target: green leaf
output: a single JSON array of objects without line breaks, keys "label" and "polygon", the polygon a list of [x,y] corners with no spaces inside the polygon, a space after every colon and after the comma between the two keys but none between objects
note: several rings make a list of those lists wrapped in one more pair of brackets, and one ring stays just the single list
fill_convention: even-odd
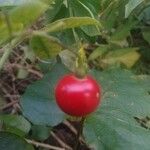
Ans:
[{"label": "green leaf", "polygon": [[114,26],[117,20],[118,16],[119,13],[117,12],[119,11],[118,6],[119,1],[112,1],[108,3],[108,0],[107,3],[109,4],[105,5],[108,7],[104,9],[103,7],[104,10],[101,10],[100,14],[100,18],[102,22],[103,26],[106,30],[111,30]]},{"label": "green leaf", "polygon": [[91,11],[94,15],[97,15],[99,13],[100,7],[101,2],[98,0],[93,1],[89,0],[80,0],[83,4],[84,2],[84,6],[85,4]]},{"label": "green leaf", "polygon": [[37,56],[42,59],[50,59],[56,57],[58,54],[63,48],[63,47],[59,40],[54,37],[44,34],[38,34],[40,35],[35,35],[31,38],[30,42],[30,46],[34,51],[36,55]]},{"label": "green leaf", "polygon": [[33,125],[31,131],[32,135],[31,133],[31,136],[33,139],[42,141],[47,139],[49,137],[51,129],[49,127],[37,125]]},{"label": "green leaf", "polygon": [[[0,34],[1,32],[0,37],[0,45],[12,38],[11,36],[15,36],[23,29],[23,25],[20,23],[16,23],[12,22],[11,24],[11,28],[10,26],[11,29],[9,29],[9,25],[7,24],[6,17],[8,20],[10,19],[8,15],[7,17],[5,16],[7,15],[1,12],[0,13]],[[10,30],[11,30],[12,34],[11,32],[12,35],[10,35]]]},{"label": "green leaf", "polygon": [[[90,17],[94,19],[95,18],[96,18],[97,13],[96,16],[93,12],[95,11],[93,11],[89,8],[89,4],[86,0],[86,5],[84,1],[77,0],[75,1],[70,1],[69,4],[70,4],[69,6],[72,12],[73,16],[78,17]],[[89,36],[95,36],[100,34],[100,30],[99,30],[98,26],[84,26],[86,27],[81,27],[82,30]],[[87,5],[88,3],[88,7]]]},{"label": "green leaf", "polygon": [[143,37],[150,45],[150,29],[148,28],[144,29],[143,28],[142,35],[143,33]]},{"label": "green leaf", "polygon": [[110,41],[120,41],[125,39],[125,37],[126,39],[128,35],[129,37],[131,29],[137,24],[137,20],[130,19],[129,18],[126,22],[118,26],[118,27],[114,33],[112,35],[110,39]]},{"label": "green leaf", "polygon": [[[38,0],[36,1],[29,0],[31,1],[28,1],[24,2],[17,6],[12,8],[13,9],[9,10],[7,14],[1,13],[0,14],[0,44],[3,44],[4,42],[8,42],[9,39],[19,35],[23,30],[24,28],[28,27],[34,23],[47,9],[48,7],[48,5]],[[8,16],[6,17],[5,15],[7,15]],[[5,19],[7,18],[7,20]]]},{"label": "green leaf", "polygon": [[112,51],[108,52],[108,54],[106,54],[106,56],[100,61],[106,65],[122,64],[124,65],[128,68],[130,68],[139,60],[140,56],[140,54],[136,51],[139,49],[135,48],[121,48],[123,49],[119,49]]},{"label": "green leaf", "polygon": [[130,1],[126,4],[125,9],[125,18],[127,18],[135,8],[143,2],[145,1],[143,0],[128,0]]},{"label": "green leaf", "polygon": [[66,29],[68,30],[64,30],[61,32],[56,33],[56,35],[63,44],[69,46],[70,47],[74,44],[76,43],[74,35],[72,29]]},{"label": "green leaf", "polygon": [[75,66],[76,68],[75,63],[76,65],[76,59],[77,55],[76,55],[72,52],[68,50],[63,50],[65,51],[62,51],[59,55],[63,64],[66,66],[68,67],[66,68],[69,68],[69,71],[70,69],[73,73],[75,70]]},{"label": "green leaf", "polygon": [[139,20],[142,21],[147,24],[150,25],[150,3],[148,4],[147,4],[145,9],[142,11],[138,17]]},{"label": "green leaf", "polygon": [[30,26],[35,21],[48,9],[48,5],[38,0],[37,1],[33,1],[27,2],[14,8],[14,9],[10,11],[10,16],[11,22],[15,23],[19,23],[23,24],[24,27]]},{"label": "green leaf", "polygon": [[67,29],[78,27],[85,25],[96,25],[101,26],[99,22],[96,20],[92,18],[88,17],[69,17],[71,18],[67,18],[61,19],[49,24],[44,28],[41,30],[48,32],[56,32],[61,31]]},{"label": "green leaf", "polygon": [[92,73],[101,85],[103,90],[103,96],[100,107],[98,108],[97,112],[88,118],[85,124],[84,134],[89,143],[95,150],[125,150],[129,148],[133,150],[139,150],[143,149],[145,150],[149,150],[150,144],[149,140],[150,138],[149,130],[142,128],[139,123],[137,123],[134,117],[141,117],[150,116],[150,96],[148,92],[150,87],[146,84],[150,82],[150,76],[145,76],[143,77],[134,75],[130,72],[125,70],[118,70],[120,69],[115,70],[107,70],[103,72],[93,71]]},{"label": "green leaf", "polygon": [[112,0],[102,0],[100,4],[101,5],[101,9],[107,9],[105,8],[109,7],[110,4],[112,4]]},{"label": "green leaf", "polygon": [[114,31],[113,30],[117,27],[121,25],[121,23],[125,21],[124,15],[125,13],[125,5],[127,4],[128,0],[103,0],[101,1],[101,5],[100,14],[99,12],[100,19],[102,24],[105,29],[105,30],[109,30],[107,32],[109,31],[110,33]]},{"label": "green leaf", "polygon": [[93,51],[90,55],[88,59],[91,60],[93,60],[104,55],[108,50],[108,47],[110,46],[106,45],[101,45]]},{"label": "green leaf", "polygon": [[[7,42],[9,42],[9,40],[11,37],[9,33],[7,25],[5,23],[5,25],[0,27],[0,34],[1,32],[0,37],[0,45],[2,45],[3,43],[3,45]],[[18,24],[20,23],[16,24],[12,24],[11,28],[12,30],[12,35],[14,36],[18,35],[23,28],[22,24]]]},{"label": "green leaf", "polygon": [[150,81],[150,77],[148,76],[143,77],[145,78],[139,78],[139,76],[133,75],[130,71],[124,70],[123,71],[118,69],[119,70],[112,70],[114,69],[106,71],[102,73],[101,72],[101,76],[99,76],[98,72],[93,72],[93,74],[97,80],[101,83],[102,83],[103,90],[105,94],[102,101],[102,107],[104,107],[109,110],[108,107],[109,107],[116,110],[117,109],[120,111],[125,112],[133,116],[143,117],[147,115],[148,116],[150,116],[150,102],[149,88],[146,83],[149,81]]},{"label": "green leaf", "polygon": [[[56,0],[56,3],[51,10],[48,11],[47,18],[50,22],[58,20],[63,18],[74,17],[90,17],[94,18],[93,15],[94,15],[96,19],[98,15],[94,10],[94,6],[92,5],[95,5],[99,2],[95,2],[95,1],[91,3],[90,1],[81,1],[79,2],[75,1],[68,1],[68,4],[66,1],[62,3],[62,0]],[[87,40],[91,42],[95,37],[92,36],[94,35],[98,35],[100,34],[98,30],[96,29],[95,25],[89,25],[85,26],[72,30],[72,28],[61,31],[63,32],[58,32],[54,34],[60,39],[62,43],[69,45],[70,45],[74,44],[77,40],[82,39],[87,41]],[[88,9],[84,9],[86,8],[82,6],[82,5],[83,4],[87,6]],[[78,4],[81,8],[81,9],[77,7]],[[79,11],[79,15],[75,14],[75,12],[78,13]],[[83,27],[86,31],[83,31],[82,29]],[[92,13],[92,17],[91,15],[90,13]],[[82,3],[81,5],[80,2]],[[70,38],[65,38],[68,37]],[[77,6],[76,4],[77,2]],[[97,28],[99,28],[98,26]],[[87,31],[87,33],[85,32]],[[86,13],[83,13],[84,12]]]},{"label": "green leaf", "polygon": [[22,111],[25,117],[29,119],[33,124],[40,125],[48,125],[52,126],[57,124],[61,122],[63,120],[64,116],[64,115],[60,110],[56,104],[54,100],[55,100],[54,93],[54,89],[57,82],[59,78],[61,78],[64,74],[68,72],[64,67],[64,66],[60,64],[56,64],[48,74],[46,74],[42,80],[36,82],[28,87],[24,95],[22,96],[21,101]]},{"label": "green leaf", "polygon": [[[136,124],[131,117],[126,117],[127,115],[121,113],[114,110],[113,112],[102,114],[96,115],[90,118],[89,119],[86,123],[85,127],[85,131],[86,138],[94,149],[97,150],[97,149],[106,150],[117,150],[115,149],[121,150],[125,150],[128,148],[132,149],[133,150],[139,150],[143,149],[145,150],[149,150],[149,146],[150,146],[149,142],[150,136],[149,132],[144,129],[143,129],[137,125],[134,124]],[[107,114],[107,118],[106,116]]]},{"label": "green leaf", "polygon": [[0,122],[1,122],[3,127],[5,131],[9,132],[14,133],[20,136],[25,136],[29,131],[31,127],[30,123],[23,117],[22,116],[12,115],[0,115]]},{"label": "green leaf", "polygon": [[5,132],[0,132],[0,149],[3,150],[34,150],[34,148],[23,139],[18,136],[17,135]]},{"label": "green leaf", "polygon": [[55,4],[51,6],[53,7],[46,12],[46,18],[47,16],[46,21],[47,22],[51,22],[56,18],[58,13],[60,12],[63,13],[62,16],[64,14],[61,10],[63,4],[63,0],[55,0]]}]

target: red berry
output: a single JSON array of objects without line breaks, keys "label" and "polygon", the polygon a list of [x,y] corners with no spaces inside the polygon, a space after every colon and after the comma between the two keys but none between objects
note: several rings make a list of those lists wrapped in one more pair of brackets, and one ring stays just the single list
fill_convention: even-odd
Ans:
[{"label": "red berry", "polygon": [[101,88],[97,82],[90,76],[87,76],[82,79],[76,77],[75,75],[69,74],[70,75],[65,75],[58,83],[56,87],[55,92],[56,101],[59,107],[66,113],[72,116],[76,116],[80,117],[85,116],[95,111],[98,106],[100,102],[101,92]]}]

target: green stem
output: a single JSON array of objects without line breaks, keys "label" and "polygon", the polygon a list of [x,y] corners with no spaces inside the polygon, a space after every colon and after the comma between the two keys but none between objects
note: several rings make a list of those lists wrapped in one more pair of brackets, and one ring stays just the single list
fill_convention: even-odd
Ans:
[{"label": "green stem", "polygon": [[[68,8],[70,17],[74,17],[73,11],[71,6],[69,0],[67,0]],[[72,30],[74,38],[76,42],[77,44],[79,40],[79,38],[74,28]]]},{"label": "green stem", "polygon": [[[82,8],[83,6],[85,10],[86,9],[90,15],[91,17],[91,18],[95,19],[94,15],[90,9],[85,5],[84,6],[84,2],[83,4],[82,2],[78,0],[78,4],[79,2],[82,6]],[[97,25],[96,24],[96,29],[100,32],[99,26]]]},{"label": "green stem", "polygon": [[0,71],[1,71],[5,63],[9,56],[11,52],[11,48],[7,48],[4,53],[0,60]]},{"label": "green stem", "polygon": [[87,60],[85,52],[83,45],[81,45],[81,47],[78,52],[78,55],[76,61],[75,75],[79,78],[83,78],[87,75],[88,67]]},{"label": "green stem", "polygon": [[4,54],[2,56],[0,60],[0,72],[2,70],[5,63],[9,57],[13,48],[14,48],[23,41],[25,40],[23,39],[26,39],[29,35],[30,37],[31,33],[25,33],[19,36],[20,37],[13,39],[15,40],[10,41],[12,42],[8,44],[2,49],[4,50]]},{"label": "green stem", "polygon": [[10,37],[9,38],[9,42],[8,46],[5,47],[7,48],[4,48],[4,53],[0,60],[0,71],[2,69],[11,52],[11,47],[12,33],[11,23],[10,22],[9,17],[6,11],[3,10],[3,13],[5,18],[6,24],[8,28],[9,35]]}]

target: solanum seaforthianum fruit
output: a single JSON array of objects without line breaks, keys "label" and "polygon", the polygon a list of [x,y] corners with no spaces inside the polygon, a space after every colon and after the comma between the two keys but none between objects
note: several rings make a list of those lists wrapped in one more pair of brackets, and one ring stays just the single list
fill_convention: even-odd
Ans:
[{"label": "solanum seaforthianum fruit", "polygon": [[62,111],[72,116],[82,117],[87,115],[95,111],[98,106],[100,102],[101,94],[101,88],[99,84],[90,76],[89,75],[84,77],[85,78],[78,78],[74,75],[72,74],[68,74],[61,78],[58,82],[55,89],[55,93],[56,101],[59,107],[60,107]]}]

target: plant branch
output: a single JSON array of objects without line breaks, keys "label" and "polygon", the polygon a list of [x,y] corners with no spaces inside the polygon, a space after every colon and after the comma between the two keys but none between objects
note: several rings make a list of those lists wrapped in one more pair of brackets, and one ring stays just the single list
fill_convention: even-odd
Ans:
[{"label": "plant branch", "polygon": [[17,100],[15,101],[13,101],[1,107],[0,106],[0,111],[1,111],[10,107],[20,102]]},{"label": "plant branch", "polygon": [[65,143],[53,132],[51,132],[52,137],[57,141],[60,145],[61,146],[64,148],[66,149],[64,150],[74,150],[72,148]]},{"label": "plant branch", "polygon": [[4,52],[0,60],[0,71],[1,71],[5,63],[9,57],[9,56],[11,53],[12,49],[16,47],[16,46],[22,42],[29,36],[31,36],[31,31],[29,30],[30,31],[23,32],[20,36],[15,38],[15,39],[10,42],[12,43],[7,44],[3,49]]},{"label": "plant branch", "polygon": [[[66,120],[62,123],[65,125],[76,135],[78,134],[77,130],[76,129],[69,121]],[[79,138],[79,139],[81,142],[85,142],[83,138],[82,137],[81,135]]]},{"label": "plant branch", "polygon": [[11,52],[11,48],[10,47],[6,47],[8,48],[4,48],[6,49],[3,55],[0,60],[0,71],[1,71],[3,67]]},{"label": "plant branch", "polygon": [[33,140],[26,139],[26,141],[30,144],[35,145],[33,146],[45,148],[51,150],[66,150],[63,148],[61,148],[47,144],[38,142]]},{"label": "plant branch", "polygon": [[4,49],[4,53],[1,58],[0,61],[0,71],[1,71],[10,54],[13,48],[14,48],[20,43],[24,40],[24,37],[20,38],[17,38],[13,40],[12,40],[11,44],[7,44],[3,49]]},{"label": "plant branch", "polygon": [[44,75],[40,72],[31,68],[31,66],[25,66],[18,64],[9,64],[9,66],[14,67],[21,69],[24,69],[31,73],[36,75],[40,78],[44,77],[42,76]]}]

